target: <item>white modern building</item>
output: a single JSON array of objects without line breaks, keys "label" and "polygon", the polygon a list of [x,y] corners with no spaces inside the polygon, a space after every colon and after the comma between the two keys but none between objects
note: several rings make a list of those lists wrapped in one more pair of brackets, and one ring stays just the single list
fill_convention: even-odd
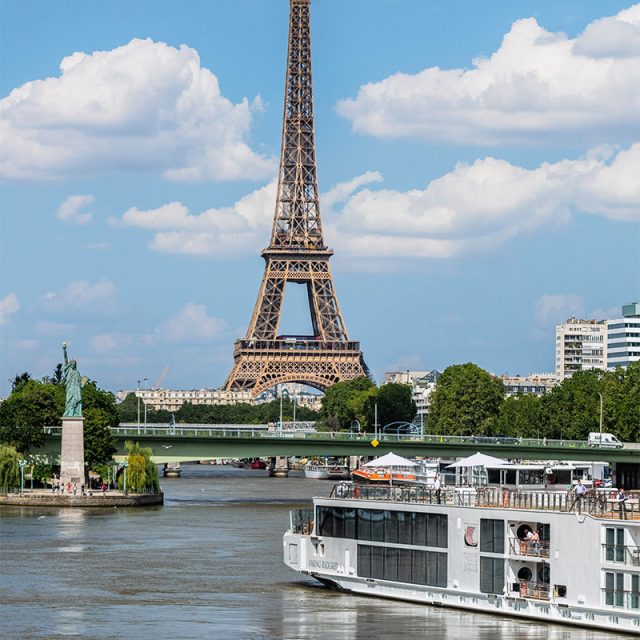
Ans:
[{"label": "white modern building", "polygon": [[634,362],[640,360],[640,303],[636,302],[622,306],[622,318],[607,321],[607,368],[625,367]]},{"label": "white modern building", "polygon": [[607,321],[584,320],[573,317],[563,323],[556,326],[556,376],[558,384],[578,371],[592,369],[607,369]]}]

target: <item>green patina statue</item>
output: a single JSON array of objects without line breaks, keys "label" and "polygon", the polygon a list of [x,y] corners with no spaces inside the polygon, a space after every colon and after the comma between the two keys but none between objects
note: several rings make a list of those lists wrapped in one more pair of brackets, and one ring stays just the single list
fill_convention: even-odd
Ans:
[{"label": "green patina statue", "polygon": [[63,342],[64,366],[63,372],[66,389],[66,399],[63,417],[82,417],[82,399],[81,388],[86,383],[86,379],[82,377],[77,369],[77,362],[74,358],[69,362],[67,354],[67,343]]}]

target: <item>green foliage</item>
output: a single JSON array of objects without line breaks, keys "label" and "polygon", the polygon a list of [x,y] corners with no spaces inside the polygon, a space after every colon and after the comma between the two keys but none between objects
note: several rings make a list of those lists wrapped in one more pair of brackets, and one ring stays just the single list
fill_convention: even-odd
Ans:
[{"label": "green foliage", "polygon": [[378,412],[378,424],[383,426],[396,421],[411,422],[414,418],[416,414],[416,405],[412,397],[412,389],[409,385],[401,384],[391,383],[380,386],[377,394]]},{"label": "green foliage", "polygon": [[502,382],[473,363],[450,366],[442,374],[432,395],[427,427],[431,433],[469,436],[485,433],[490,429],[497,418],[504,398],[504,386]]},{"label": "green foliage", "polygon": [[[124,446],[128,453],[127,461],[129,466],[126,471],[127,475],[127,490],[134,492],[149,492],[160,493],[160,485],[157,467],[151,460],[152,452],[150,448],[142,448],[138,442],[127,441]],[[124,473],[121,472],[118,477],[118,484],[120,488],[124,488]]]},{"label": "green foliage", "polygon": [[375,391],[375,386],[368,377],[360,377],[352,380],[337,383],[328,388],[322,400],[322,407],[320,413],[321,418],[328,427],[335,430],[348,429],[354,420],[359,420],[362,427],[366,427],[369,403],[367,401]]},{"label": "green foliage", "polygon": [[43,427],[60,425],[64,406],[64,388],[57,385],[31,380],[29,374],[21,374],[30,378],[26,381],[16,385],[8,398],[0,404],[0,442],[6,442],[13,445],[20,451],[26,454],[31,450],[40,446],[43,442]]},{"label": "green foliage", "polygon": [[12,382],[12,392],[16,392],[20,391],[23,386],[31,380],[31,376],[28,372],[24,372],[21,374],[16,374]]},{"label": "green foliage", "polygon": [[503,435],[527,438],[541,438],[546,436],[546,424],[542,412],[542,400],[537,395],[523,395],[519,394],[505,399],[501,406],[498,417],[490,426],[489,435]]},{"label": "green foliage", "polygon": [[15,447],[5,444],[0,444],[0,488],[4,490],[16,489],[20,487],[20,476],[19,461],[21,458]]},{"label": "green foliage", "polygon": [[97,466],[103,465],[109,462],[116,451],[115,439],[109,427],[117,423],[113,423],[113,416],[107,411],[101,408],[89,408],[83,411],[84,417],[84,449],[85,465],[92,470],[96,470]]}]

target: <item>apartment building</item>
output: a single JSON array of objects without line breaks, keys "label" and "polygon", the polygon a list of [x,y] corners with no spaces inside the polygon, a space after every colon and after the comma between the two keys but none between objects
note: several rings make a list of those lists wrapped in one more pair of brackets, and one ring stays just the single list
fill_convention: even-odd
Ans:
[{"label": "apartment building", "polygon": [[557,383],[557,378],[555,374],[551,373],[533,373],[527,376],[515,376],[505,375],[499,376],[505,386],[505,394],[507,397],[519,394],[542,396],[550,392]]},{"label": "apartment building", "polygon": [[607,369],[607,321],[585,320],[573,317],[556,327],[556,376],[558,383],[571,376],[577,371],[589,369]]}]

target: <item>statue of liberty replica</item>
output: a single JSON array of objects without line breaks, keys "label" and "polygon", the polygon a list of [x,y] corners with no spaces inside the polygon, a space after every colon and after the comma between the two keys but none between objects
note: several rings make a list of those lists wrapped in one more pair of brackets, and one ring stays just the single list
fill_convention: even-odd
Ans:
[{"label": "statue of liberty replica", "polygon": [[87,379],[81,376],[77,369],[77,362],[74,358],[69,362],[67,352],[67,343],[63,342],[64,363],[63,372],[63,378],[66,388],[66,399],[65,404],[64,417],[82,417],[82,401],[81,388],[86,384]]},{"label": "statue of liberty replica", "polygon": [[62,438],[60,462],[61,469],[60,474],[60,479],[63,484],[76,484],[78,489],[85,482],[84,465],[84,452],[82,402],[82,388],[88,380],[81,376],[77,368],[77,363],[76,359],[68,360],[67,343],[62,344],[64,357],[63,378],[66,389],[65,407],[62,419]]}]

